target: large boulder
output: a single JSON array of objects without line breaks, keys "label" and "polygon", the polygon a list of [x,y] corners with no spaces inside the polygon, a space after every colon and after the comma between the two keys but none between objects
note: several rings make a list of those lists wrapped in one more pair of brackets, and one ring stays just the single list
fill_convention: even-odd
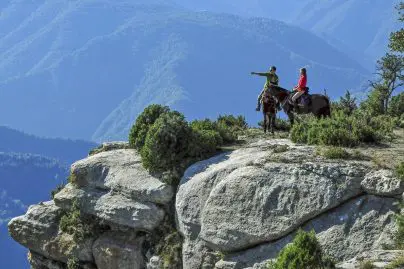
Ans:
[{"label": "large boulder", "polygon": [[[115,149],[115,145],[104,145],[105,150],[97,153],[72,165],[70,183],[54,196],[54,201],[30,207],[26,215],[13,219],[9,224],[10,233],[15,240],[39,255],[32,259],[36,267],[40,267],[44,263],[58,266],[58,262],[67,263],[69,257],[79,258],[80,263],[89,265],[97,263],[99,268],[144,268],[146,263],[143,258],[142,249],[144,238],[127,236],[117,233],[122,232],[127,235],[134,232],[151,233],[162,223],[173,197],[173,188],[148,173],[142,166],[138,153],[131,149],[125,149],[126,144],[120,143],[119,147],[124,147],[124,149]],[[83,217],[94,216],[96,220],[110,227],[115,233],[101,234],[95,233],[93,237],[87,238],[82,242],[75,242],[73,236],[59,231],[59,224],[61,217],[69,211],[76,204]]]},{"label": "large boulder", "polygon": [[[220,268],[248,268],[274,257],[284,245],[291,241],[294,233],[299,227],[314,228],[328,254],[338,259],[349,258],[364,249],[379,249],[382,243],[391,243],[391,233],[394,228],[393,214],[397,210],[394,204],[397,200],[393,198],[368,196],[365,178],[371,178],[371,165],[364,161],[330,161],[316,155],[313,147],[294,145],[286,141],[278,140],[273,142],[261,141],[241,149],[223,154],[191,166],[185,173],[179,187],[176,199],[176,217],[179,230],[184,235],[183,256],[184,268],[197,268],[203,265],[205,258],[213,252],[229,253],[229,259],[217,264]],[[392,187],[387,192],[385,188],[375,187],[370,194],[395,197],[402,190]],[[280,151],[278,144],[288,145]]]},{"label": "large boulder", "polygon": [[130,199],[138,201],[150,202],[160,204],[167,204],[172,200],[174,193],[172,187],[162,182],[157,178],[151,175],[142,165],[140,156],[135,149],[120,149],[98,153],[75,163],[71,166],[71,179],[79,188],[94,188],[107,191],[114,191],[126,196]]},{"label": "large boulder", "polygon": [[139,237],[134,234],[128,233],[109,232],[109,233],[104,234],[96,240],[93,246],[93,251],[96,265],[98,269],[141,269],[145,268],[145,263],[142,252],[142,245],[144,241],[144,237]]},{"label": "large boulder", "polygon": [[148,202],[138,202],[120,194],[121,193],[107,192],[102,190],[90,189],[79,189],[70,184],[69,184],[54,197],[55,204],[64,209],[68,210],[72,207],[74,202],[77,202],[80,209],[84,214],[95,216],[109,224],[117,226],[125,226],[135,229],[151,231],[159,225],[163,219],[165,214],[164,210],[152,203]]},{"label": "large boulder", "polygon": [[[317,163],[284,163],[268,161],[271,157],[270,152],[256,148],[240,150],[214,158],[220,162],[212,165],[212,160],[196,164],[197,167],[207,167],[204,171],[191,175],[187,172],[181,184],[176,198],[177,217],[180,229],[185,235],[196,234],[209,244],[212,248],[226,252],[231,252],[281,238],[312,218],[362,193],[361,182],[365,173],[365,168],[351,164]],[[192,166],[191,170],[200,170]]]},{"label": "large boulder", "polygon": [[84,242],[80,242],[77,248],[72,248],[73,243],[73,239],[71,235],[64,233],[59,230],[59,224],[63,211],[52,202],[46,202],[38,205],[34,205],[30,207],[25,215],[12,219],[8,226],[10,235],[18,242],[34,252],[52,260],[58,261],[66,263],[71,253],[81,261],[86,262],[93,262],[93,257],[91,248],[94,240],[90,238],[85,240]]},{"label": "large boulder", "polygon": [[[304,224],[301,228],[308,231],[314,230],[325,253],[337,261],[347,260],[359,255],[364,251],[382,249],[384,245],[392,245],[392,233],[394,229],[394,213],[396,209],[395,204],[397,200],[393,198],[383,198],[370,195],[364,195],[347,202],[339,207],[329,211]],[[221,269],[229,269],[257,267],[261,264],[265,264],[268,260],[274,259],[282,248],[293,240],[294,232],[281,239],[273,242],[266,243],[250,249],[226,255],[223,260],[216,263],[216,268]]]}]

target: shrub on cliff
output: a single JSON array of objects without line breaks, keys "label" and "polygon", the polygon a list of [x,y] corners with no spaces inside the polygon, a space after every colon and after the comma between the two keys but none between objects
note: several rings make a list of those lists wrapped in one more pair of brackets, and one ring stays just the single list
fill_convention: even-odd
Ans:
[{"label": "shrub on cliff", "polygon": [[183,115],[177,112],[169,112],[161,115],[150,128],[147,134],[143,148],[141,150],[141,154],[143,166],[153,172],[163,172],[181,165],[182,161],[188,156],[189,145],[192,137],[192,130],[186,121]]},{"label": "shrub on cliff", "polygon": [[399,179],[404,180],[404,161],[400,163],[396,166],[395,171],[395,173],[396,175]]},{"label": "shrub on cliff", "polygon": [[196,131],[197,130],[212,130],[216,131],[218,130],[217,125],[217,123],[209,119],[206,119],[202,120],[195,120],[190,123],[191,128]]},{"label": "shrub on cliff", "polygon": [[212,154],[216,152],[218,147],[223,144],[223,139],[217,131],[213,130],[195,130],[192,135],[192,140],[189,146],[189,156],[194,158],[198,160],[208,157]]},{"label": "shrub on cliff", "polygon": [[327,268],[335,268],[334,263],[328,258],[323,254],[321,247],[317,239],[314,231],[306,232],[299,230],[292,243],[284,247],[279,254],[275,262],[268,264],[267,268],[272,269],[293,269],[310,268],[314,269]]},{"label": "shrub on cliff", "polygon": [[216,122],[217,128],[217,130],[220,134],[222,138],[224,143],[227,144],[232,143],[236,141],[238,136],[240,133],[248,128],[248,125],[243,116],[238,116],[236,117],[232,115],[226,115],[222,116],[223,115],[219,116]]},{"label": "shrub on cliff", "polygon": [[169,108],[167,106],[163,106],[155,104],[152,104],[144,109],[144,110],[138,117],[135,123],[132,127],[129,134],[129,142],[131,147],[136,149],[141,150],[145,143],[146,137],[148,132],[150,128],[154,123],[161,115],[169,112]]},{"label": "shrub on cliff", "polygon": [[236,141],[238,136],[242,131],[246,130],[248,126],[246,122],[244,117],[240,116],[227,115],[223,116],[219,116],[216,121],[212,121],[208,119],[202,120],[195,120],[191,123],[191,127],[196,131],[206,131],[206,130],[218,132],[221,138],[219,145],[224,144],[228,144],[232,143]]},{"label": "shrub on cliff", "polygon": [[210,157],[216,152],[219,147],[225,143],[231,143],[236,140],[239,133],[247,128],[247,124],[243,116],[235,117],[231,115],[225,116],[220,116],[215,122],[208,119],[202,120],[196,120],[190,123],[186,121],[184,115],[176,111],[170,111],[169,107],[165,107],[158,105],[151,105],[145,109],[136,121],[130,132],[129,139],[131,147],[135,148],[139,151],[142,158],[143,166],[151,172],[161,173],[164,181],[170,184],[175,184],[185,168],[191,163]]},{"label": "shrub on cliff", "polygon": [[329,118],[317,119],[313,117],[295,124],[291,130],[291,138],[293,142],[311,144],[353,147],[358,145],[361,143],[377,143],[391,139],[393,134],[394,122],[390,117],[384,115],[375,117],[373,117],[363,111],[357,110],[350,117],[341,111],[337,111]]},{"label": "shrub on cliff", "polygon": [[319,155],[323,156],[328,159],[348,159],[350,156],[349,151],[348,153],[345,149],[338,147],[334,147],[333,145],[333,147],[318,149],[317,152]]}]

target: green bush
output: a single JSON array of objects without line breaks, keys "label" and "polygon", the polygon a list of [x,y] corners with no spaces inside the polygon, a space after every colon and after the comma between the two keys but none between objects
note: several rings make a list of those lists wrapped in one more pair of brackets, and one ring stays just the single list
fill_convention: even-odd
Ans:
[{"label": "green bush", "polygon": [[395,170],[395,173],[398,178],[402,180],[404,180],[404,162],[402,162],[398,165],[397,166]]},{"label": "green bush", "polygon": [[193,131],[193,138],[190,144],[189,151],[189,155],[195,157],[199,159],[203,158],[215,152],[216,152],[217,148],[223,144],[223,139],[218,130],[217,123],[207,119],[203,120],[194,120],[190,125]]},{"label": "green bush", "polygon": [[67,262],[67,269],[80,269],[81,267],[78,259],[74,257],[75,258],[69,258]]},{"label": "green bush", "polygon": [[144,146],[141,150],[141,154],[143,166],[153,172],[164,172],[177,167],[180,167],[182,162],[189,156],[188,153],[190,142],[192,138],[192,129],[185,120],[184,116],[179,113],[174,111],[175,112],[169,112],[161,115],[150,128],[147,134]]},{"label": "green bush", "polygon": [[218,147],[223,144],[223,139],[217,131],[213,130],[197,130],[193,132],[191,141],[188,148],[189,156],[194,157],[198,159],[202,159],[216,152]]},{"label": "green bush", "polygon": [[236,117],[232,115],[226,115],[222,116],[223,115],[219,116],[216,122],[217,130],[221,136],[223,140],[223,143],[228,144],[232,143],[236,141],[238,136],[240,133],[248,128],[248,125],[243,116],[240,116]]},{"label": "green bush", "polygon": [[[239,134],[243,131],[247,129],[247,124],[244,117],[240,116],[236,117],[231,115],[224,116],[219,116],[217,120],[214,122],[208,119],[202,120],[194,120],[190,125],[194,131],[198,131],[204,133],[207,131],[214,131],[218,133],[221,138],[217,141],[217,145],[228,144],[232,143],[236,141]],[[208,135],[212,137],[212,133]]]},{"label": "green bush", "polygon": [[404,115],[404,92],[402,92],[397,95],[392,97],[388,110],[388,114],[394,117],[400,117]]},{"label": "green bush", "polygon": [[242,116],[241,115],[236,117],[232,115],[220,115],[217,120],[217,123],[220,123],[225,125],[230,128],[241,130],[244,130],[249,127],[244,117]]},{"label": "green bush", "polygon": [[191,128],[194,130],[213,130],[217,131],[217,126],[216,122],[214,122],[209,119],[205,119],[203,120],[195,120],[190,123]]},{"label": "green bush", "polygon": [[313,117],[307,117],[306,120],[296,123],[291,130],[291,138],[293,142],[309,144],[353,147],[363,143],[379,143],[385,140],[391,139],[393,135],[394,122],[390,117],[382,115],[383,116],[371,117],[370,114],[357,110],[350,116],[348,116],[341,111],[333,113],[333,117],[327,118],[317,119]]},{"label": "green bush", "polygon": [[231,143],[235,141],[239,133],[247,128],[247,124],[243,116],[235,117],[231,115],[225,116],[219,116],[216,122],[208,119],[202,120],[195,120],[190,123],[186,121],[184,116],[180,113],[159,105],[151,105],[143,111],[132,128],[129,136],[130,146],[139,150],[142,159],[143,166],[151,172],[162,174],[162,180],[170,184],[175,184],[185,168],[191,163],[209,157],[216,152],[218,148],[225,143]]},{"label": "green bush", "polygon": [[350,92],[351,91],[346,91],[345,95],[341,97],[340,97],[339,101],[335,102],[332,102],[331,106],[331,110],[334,112],[337,111],[341,111],[346,114],[349,115],[351,115],[357,108],[357,101],[355,97],[354,98]]},{"label": "green bush", "polygon": [[396,126],[400,128],[404,128],[404,114],[403,114],[398,118],[396,120]]},{"label": "green bush", "polygon": [[161,257],[163,262],[162,267],[164,269],[174,269],[181,268],[182,262],[182,247],[183,239],[178,231],[173,230],[172,232],[165,236],[164,240],[164,244],[157,246],[157,252]]},{"label": "green bush", "polygon": [[334,268],[334,264],[328,257],[324,257],[321,247],[317,239],[314,231],[306,232],[299,230],[292,243],[284,247],[279,254],[275,262],[269,263],[267,267],[270,269],[293,269],[310,268],[314,269],[319,268]]},{"label": "green bush", "polygon": [[[396,223],[397,229],[394,236],[396,248],[404,250],[404,215],[401,213],[397,213],[395,216]],[[403,206],[401,203],[400,207],[403,208]]]},{"label": "green bush", "polygon": [[155,104],[152,104],[144,109],[144,110],[137,118],[135,123],[132,127],[129,134],[129,143],[131,147],[136,149],[141,150],[145,143],[146,137],[148,132],[150,128],[154,123],[161,115],[169,112],[169,108],[167,106],[163,106]]},{"label": "green bush", "polygon": [[282,119],[278,118],[276,118],[275,123],[275,129],[279,131],[290,131],[291,126],[290,125],[289,121],[287,120]]},{"label": "green bush", "polygon": [[328,159],[346,159],[350,158],[350,154],[344,149],[339,147],[330,147],[323,149],[319,150],[320,155],[321,155]]},{"label": "green bush", "polygon": [[90,224],[83,221],[84,217],[82,215],[78,205],[77,201],[75,201],[71,209],[66,214],[62,216],[59,225],[60,230],[68,234],[73,235],[74,242],[80,242],[89,237],[93,236],[93,230]]}]

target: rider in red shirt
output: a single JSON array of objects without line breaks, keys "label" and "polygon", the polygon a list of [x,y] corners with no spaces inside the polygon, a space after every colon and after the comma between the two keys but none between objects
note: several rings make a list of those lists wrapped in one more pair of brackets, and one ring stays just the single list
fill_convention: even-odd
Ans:
[{"label": "rider in red shirt", "polygon": [[307,85],[307,72],[305,68],[301,68],[300,71],[300,76],[298,84],[295,88],[294,86],[294,90],[297,91],[292,98],[293,103],[296,104],[296,100],[302,95],[303,95]]}]

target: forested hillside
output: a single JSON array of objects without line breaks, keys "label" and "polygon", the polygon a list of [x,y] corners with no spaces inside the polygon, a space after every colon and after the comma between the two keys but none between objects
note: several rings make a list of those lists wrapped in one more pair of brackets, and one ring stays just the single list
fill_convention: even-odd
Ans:
[{"label": "forested hillside", "polygon": [[[270,65],[277,65],[282,86],[290,88],[297,82],[299,66],[310,66],[309,81],[312,91],[321,92],[326,88],[331,96],[339,96],[347,89],[357,89],[369,73],[357,63],[318,37],[301,29],[278,21],[266,19],[249,19],[230,15],[188,11],[177,6],[147,1],[54,1],[36,0],[28,4],[12,0],[9,5],[3,5],[0,28],[3,33],[0,42],[2,61],[0,65],[0,123],[41,136],[93,139],[98,141],[124,139],[137,114],[150,103],[161,103],[182,110],[189,119],[203,117],[215,117],[219,114],[244,114],[250,124],[256,124],[258,117],[254,109],[256,97],[264,81],[249,76],[250,71],[266,71]],[[304,40],[304,42],[291,42],[291,40]]]}]

